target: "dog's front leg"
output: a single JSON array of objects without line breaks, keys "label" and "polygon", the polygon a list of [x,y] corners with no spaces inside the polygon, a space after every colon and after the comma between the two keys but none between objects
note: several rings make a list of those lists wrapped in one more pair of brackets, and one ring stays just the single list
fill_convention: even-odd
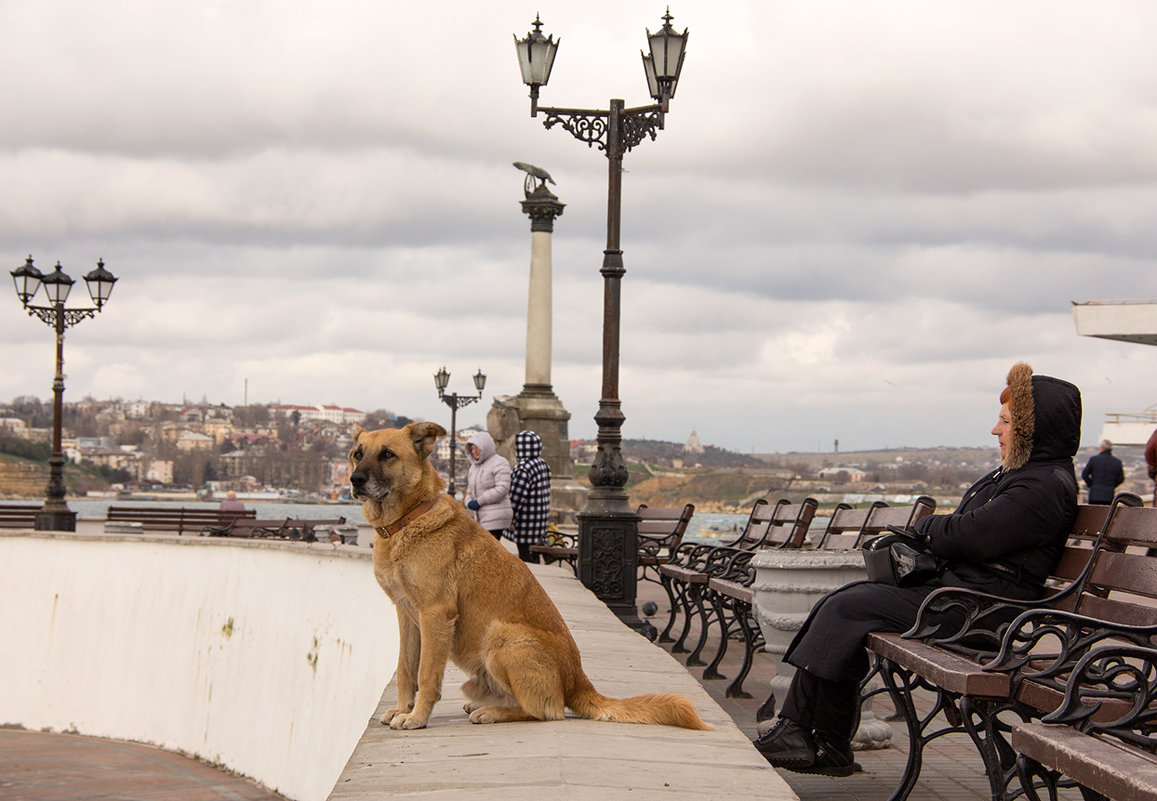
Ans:
[{"label": "dog's front leg", "polygon": [[399,606],[397,612],[400,636],[400,649],[396,674],[397,690],[397,700],[396,707],[388,710],[380,716],[380,722],[389,726],[395,717],[412,711],[418,686],[417,682],[420,658],[421,636],[418,623]]},{"label": "dog's front leg", "polygon": [[[457,615],[454,609],[438,606],[420,612],[419,618],[420,638],[420,659],[417,672],[417,701],[412,711],[407,714],[400,712],[393,717],[389,724],[394,729],[410,729],[425,728],[434,705],[440,699],[444,673],[451,649]],[[399,698],[401,692],[399,683]]]}]

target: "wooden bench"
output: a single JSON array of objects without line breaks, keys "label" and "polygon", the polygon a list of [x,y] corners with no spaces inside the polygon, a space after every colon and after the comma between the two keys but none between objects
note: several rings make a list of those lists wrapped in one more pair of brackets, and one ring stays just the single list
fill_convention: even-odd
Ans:
[{"label": "wooden bench", "polygon": [[[1133,645],[1111,645],[1089,651],[1074,667],[1065,686],[1065,696],[1060,706],[1040,721],[1013,725],[1011,737],[1012,747],[1017,754],[1017,774],[1026,797],[1037,801],[1039,787],[1047,789],[1049,798],[1056,798],[1058,788],[1076,782],[1086,799],[1097,797],[1119,801],[1157,801],[1157,738],[1153,737],[1157,698],[1157,649]],[[1111,715],[1099,714],[1110,704],[1116,711]]]},{"label": "wooden bench", "polygon": [[121,506],[109,505],[106,514],[106,520],[110,522],[122,522],[139,523],[143,531],[162,531],[175,532],[179,535],[186,533],[199,532],[208,526],[225,526],[237,518],[256,519],[256,509],[230,510],[208,509]]},{"label": "wooden bench", "polygon": [[676,550],[680,547],[688,525],[694,512],[694,504],[688,503],[681,507],[653,508],[641,503],[638,509],[638,580],[647,580],[662,584],[658,572],[660,566],[669,562]]},{"label": "wooden bench", "polygon": [[[1157,608],[1135,599],[1157,598],[1157,558],[1146,555],[1146,549],[1157,545],[1157,510],[1142,508],[1139,497],[1122,493],[1111,506],[1081,506],[1052,581],[1061,588],[1037,602],[1013,601],[959,588],[941,588],[927,597],[912,628],[903,634],[874,632],[866,639],[885,689],[865,692],[863,698],[887,691],[908,728],[909,750],[904,774],[891,799],[906,799],[919,779],[923,749],[930,740],[955,732],[967,732],[979,752],[994,799],[1006,797],[1017,768],[1006,712],[1028,722],[1057,709],[1064,695],[1064,684],[1077,661],[1095,644],[1121,636],[1122,627],[1157,624]],[[912,693],[919,688],[933,692],[935,701],[929,713],[918,715]]]},{"label": "wooden bench", "polygon": [[0,504],[0,528],[34,529],[36,515],[42,510],[42,505],[12,504]]},{"label": "wooden bench", "polygon": [[[649,507],[645,504],[640,504],[635,511],[638,516],[638,580],[658,581],[657,572],[655,578],[648,578],[647,571],[655,572],[660,565],[669,561],[674,550],[679,547],[694,510],[693,504],[688,503],[681,507]],[[554,541],[546,544],[530,546],[530,552],[543,556],[547,564],[556,561],[565,562],[577,576],[578,533],[552,531],[547,536]]]},{"label": "wooden bench", "polygon": [[[707,640],[714,611],[706,601],[706,591],[711,577],[720,575],[730,568],[739,569],[761,548],[798,548],[802,545],[818,505],[815,499],[807,498],[796,505],[783,498],[772,506],[762,499],[755,503],[746,524],[735,539],[722,545],[686,543],[679,547],[669,562],[659,567],[660,578],[671,604],[668,622],[659,641],[670,641],[670,632],[680,612],[683,616],[683,629],[671,648],[672,653],[686,653],[685,643],[695,616],[700,622],[698,640],[686,659],[687,666],[706,666],[700,657]],[[743,692],[739,686],[734,692]]]},{"label": "wooden bench", "polygon": [[306,519],[289,517],[279,520],[275,520],[238,517],[221,526],[208,526],[201,529],[201,536],[219,536],[245,538],[279,539],[298,540],[309,542],[317,541],[316,529],[332,529],[345,524],[345,517],[329,519]]}]

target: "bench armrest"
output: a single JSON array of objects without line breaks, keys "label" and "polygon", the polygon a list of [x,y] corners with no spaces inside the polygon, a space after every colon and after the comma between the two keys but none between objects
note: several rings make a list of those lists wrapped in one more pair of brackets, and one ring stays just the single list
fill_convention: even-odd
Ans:
[{"label": "bench armrest", "polygon": [[1093,651],[1109,643],[1146,647],[1152,647],[1157,636],[1157,626],[1132,626],[1056,609],[1033,609],[1020,614],[1007,628],[997,654],[983,667],[987,671],[1012,673],[1016,681],[1029,680],[1059,686],[1078,663]]},{"label": "bench armrest", "polygon": [[565,532],[549,527],[545,534],[542,545],[549,547],[568,548],[577,548],[578,544],[578,538],[577,533]]},{"label": "bench armrest", "polygon": [[[1153,707],[1157,700],[1157,652],[1154,648],[1132,645],[1112,645],[1093,650],[1079,660],[1065,686],[1065,699],[1058,708],[1043,718],[1041,722],[1067,724],[1084,732],[1109,734],[1151,753],[1157,750],[1157,741],[1153,727]],[[1112,704],[1111,714],[1096,714],[1108,703]]]},{"label": "bench armrest", "polygon": [[1028,600],[1011,599],[966,588],[944,587],[937,589],[926,597],[919,608],[915,622],[902,636],[909,639],[915,639],[972,657],[991,656],[1000,650],[1004,634],[1010,622],[1024,611],[1059,605],[1080,591],[1081,587],[1076,582],[1042,599]]}]

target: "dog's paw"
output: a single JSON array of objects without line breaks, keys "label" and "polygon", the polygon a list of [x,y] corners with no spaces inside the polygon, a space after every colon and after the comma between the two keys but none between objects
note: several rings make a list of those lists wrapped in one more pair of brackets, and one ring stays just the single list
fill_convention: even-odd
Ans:
[{"label": "dog's paw", "polygon": [[383,725],[391,725],[392,721],[399,715],[403,715],[412,710],[412,706],[406,709],[392,708],[382,714],[379,719]]},{"label": "dog's paw", "polygon": [[468,701],[463,705],[463,709],[468,715],[480,708],[481,705],[473,702]]},{"label": "dog's paw", "polygon": [[469,719],[471,723],[480,724],[487,724],[499,722],[499,717],[493,713],[494,707],[482,707],[470,710]]},{"label": "dog's paw", "polygon": [[414,713],[399,713],[394,715],[389,724],[390,728],[396,730],[406,730],[421,729],[427,727],[427,720],[418,718]]}]

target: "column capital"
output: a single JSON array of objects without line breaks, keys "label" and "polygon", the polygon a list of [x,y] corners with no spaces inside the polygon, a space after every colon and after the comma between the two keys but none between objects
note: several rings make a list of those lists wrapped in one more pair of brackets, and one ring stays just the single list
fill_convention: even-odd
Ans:
[{"label": "column capital", "polygon": [[547,189],[544,184],[540,184],[533,192],[527,193],[526,199],[521,202],[523,211],[531,218],[531,232],[541,231],[552,233],[555,218],[562,215],[565,204],[559,202],[557,197]]}]

